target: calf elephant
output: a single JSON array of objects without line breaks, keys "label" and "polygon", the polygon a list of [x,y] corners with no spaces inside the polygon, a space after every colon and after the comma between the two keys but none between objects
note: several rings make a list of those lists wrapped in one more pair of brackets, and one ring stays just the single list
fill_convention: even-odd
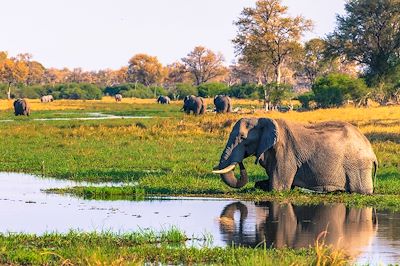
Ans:
[{"label": "calf elephant", "polygon": [[30,107],[28,103],[25,99],[16,99],[13,104],[14,106],[14,110],[15,116],[22,115],[30,116]]},{"label": "calf elephant", "polygon": [[297,206],[290,203],[262,202],[254,204],[238,202],[234,202],[226,206],[221,213],[220,218],[220,231],[225,242],[229,245],[255,247],[260,245],[260,243],[265,243],[268,248],[281,248],[285,247],[298,249],[313,246],[318,237],[322,232],[327,231],[322,239],[326,245],[331,245],[335,248],[343,250],[350,256],[358,255],[365,247],[369,245],[377,230],[377,219],[372,208],[351,208],[347,207],[343,204],[323,205],[312,206],[302,205]]},{"label": "calf elephant", "polygon": [[228,113],[232,112],[232,102],[230,97],[223,95],[216,95],[214,99],[214,103],[216,110],[217,113]]},{"label": "calf elephant", "polygon": [[117,102],[121,102],[122,100],[122,95],[120,94],[115,94],[115,101]]},{"label": "calf elephant", "polygon": [[[218,165],[213,172],[221,175],[222,180],[228,185],[234,188],[243,187],[248,181],[246,170],[242,162],[245,157],[256,156],[255,164],[259,163],[266,170],[269,180],[255,184],[268,191],[275,190],[279,191],[288,190],[296,186],[320,192],[342,191],[369,194],[373,193],[373,177],[376,173],[378,163],[369,141],[358,129],[349,123],[341,122],[326,122],[306,125],[287,121],[280,119],[276,120],[265,118],[243,118],[237,122],[233,128]],[[239,163],[241,176],[240,180],[236,179],[233,170]]]},{"label": "calf elephant", "polygon": [[42,103],[46,103],[55,101],[54,100],[54,97],[51,95],[44,95],[46,96],[42,96],[40,99]]},{"label": "calf elephant", "polygon": [[189,95],[191,96],[186,96],[184,99],[184,104],[183,109],[188,115],[191,112],[196,115],[203,114],[205,113],[207,106],[203,98],[201,97],[197,97],[193,95]]},{"label": "calf elephant", "polygon": [[157,103],[164,104],[170,104],[170,98],[167,96],[159,96],[157,100]]}]

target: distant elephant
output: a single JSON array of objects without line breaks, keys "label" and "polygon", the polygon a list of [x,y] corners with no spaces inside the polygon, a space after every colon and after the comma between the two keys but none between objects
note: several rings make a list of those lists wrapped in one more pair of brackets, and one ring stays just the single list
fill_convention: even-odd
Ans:
[{"label": "distant elephant", "polygon": [[232,111],[232,102],[230,97],[223,95],[216,95],[214,99],[214,103],[216,110],[217,113],[231,113]]},{"label": "distant elephant", "polygon": [[[276,120],[265,118],[243,118],[238,121],[233,128],[225,149],[221,156],[220,162],[213,172],[221,175],[222,180],[228,185],[234,188],[243,187],[248,181],[247,172],[242,162],[244,158],[254,155],[256,156],[255,164],[259,163],[266,170],[269,180],[256,183],[256,186],[268,191],[274,190],[279,191],[288,190],[294,187],[301,187],[320,192],[342,191],[369,194],[373,194],[373,177],[376,177],[378,162],[368,139],[355,127],[349,123],[332,121],[305,125],[280,119]],[[239,163],[241,176],[240,181],[236,179],[233,170]]]},{"label": "distant elephant", "polygon": [[249,203],[235,202],[226,206],[221,213],[220,218],[220,231],[225,242],[229,245],[253,247],[260,246],[264,243],[269,248],[281,248],[285,247],[298,249],[313,246],[318,237],[322,232],[326,231],[326,233],[320,240],[325,242],[326,245],[331,245],[335,248],[343,250],[346,254],[352,256],[357,255],[367,246],[368,246],[375,235],[377,230],[377,218],[374,214],[373,208],[350,208],[341,203],[337,204],[323,205],[301,205],[297,206],[290,203],[264,202],[253,204]]},{"label": "distant elephant", "polygon": [[157,103],[164,104],[170,104],[170,98],[167,96],[159,96],[157,100]]},{"label": "distant elephant", "polygon": [[42,96],[40,99],[42,103],[44,103],[53,102],[54,100],[53,96],[51,95],[44,95],[46,96]]},{"label": "distant elephant", "polygon": [[14,106],[14,110],[15,116],[22,115],[30,116],[30,107],[28,103],[25,99],[16,99],[13,104]]},{"label": "distant elephant", "polygon": [[191,96],[186,96],[184,99],[184,104],[183,109],[188,115],[192,111],[194,115],[204,114],[206,110],[207,106],[203,98],[201,97],[197,97],[193,95],[189,95]]},{"label": "distant elephant", "polygon": [[122,95],[120,94],[115,94],[115,101],[117,102],[121,102],[122,100]]}]

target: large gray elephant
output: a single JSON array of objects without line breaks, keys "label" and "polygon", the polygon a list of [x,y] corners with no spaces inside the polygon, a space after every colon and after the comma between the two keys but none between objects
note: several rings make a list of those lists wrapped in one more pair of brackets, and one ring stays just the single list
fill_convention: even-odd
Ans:
[{"label": "large gray elephant", "polygon": [[[370,143],[364,135],[355,127],[349,123],[332,121],[312,124],[300,124],[279,119],[275,120],[266,118],[243,118],[238,121],[233,128],[218,165],[213,172],[221,175],[223,181],[228,185],[234,188],[243,187],[248,181],[247,173],[242,160],[252,155],[256,157],[255,164],[259,163],[266,170],[269,180],[256,183],[256,186],[268,191],[275,190],[279,191],[288,190],[294,187],[301,187],[320,192],[342,191],[369,194],[373,193],[373,177],[376,173],[378,163]],[[239,163],[241,177],[238,181],[235,176],[233,170]]]},{"label": "large gray elephant", "polygon": [[42,96],[40,99],[42,103],[47,103],[52,102],[54,101],[54,97],[51,95],[44,95],[46,96]]},{"label": "large gray elephant", "polygon": [[191,96],[186,96],[184,99],[184,104],[182,109],[188,114],[191,112],[196,115],[204,114],[206,110],[207,106],[203,98],[201,97],[197,97],[193,95],[189,95]]},{"label": "large gray elephant", "polygon": [[223,95],[218,95],[214,97],[214,103],[216,110],[217,113],[228,113],[232,112],[232,102],[230,97]]},{"label": "large gray elephant", "polygon": [[30,108],[29,103],[24,99],[20,99],[15,100],[13,104],[14,108],[14,112],[16,116],[20,115],[24,115],[29,116],[30,114]]},{"label": "large gray elephant", "polygon": [[298,249],[313,246],[319,235],[324,232],[327,232],[320,240],[325,242],[326,245],[331,245],[335,248],[345,251],[347,255],[352,256],[358,255],[364,248],[370,244],[377,231],[377,218],[374,214],[373,208],[350,208],[341,203],[328,205],[309,205],[298,206],[288,203],[267,202],[251,203],[234,202],[226,206],[221,213],[219,221],[220,223],[220,231],[225,242],[229,245],[254,247],[259,246],[263,246],[262,242],[269,248],[281,248],[286,247]]},{"label": "large gray elephant", "polygon": [[157,103],[164,104],[170,104],[170,98],[167,96],[159,96],[157,100]]},{"label": "large gray elephant", "polygon": [[121,102],[123,97],[122,96],[122,95],[118,93],[119,94],[115,94],[115,101],[117,102]]}]

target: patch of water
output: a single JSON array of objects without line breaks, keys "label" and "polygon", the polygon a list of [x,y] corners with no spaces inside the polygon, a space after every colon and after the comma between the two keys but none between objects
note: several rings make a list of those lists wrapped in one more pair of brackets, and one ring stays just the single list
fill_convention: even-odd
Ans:
[{"label": "patch of water", "polygon": [[[153,117],[147,116],[124,116],[112,115],[100,113],[86,113],[90,116],[86,117],[72,117],[68,118],[64,117],[52,118],[34,118],[29,121],[64,121],[83,120],[96,120],[117,119],[149,119]],[[17,120],[7,119],[5,120],[0,120],[0,122],[12,122]]]},{"label": "patch of water", "polygon": [[324,238],[325,243],[344,249],[348,254],[356,258],[357,263],[384,264],[400,262],[400,213],[373,210],[373,208],[350,208],[342,204],[335,204],[312,206],[298,206],[291,204],[281,204],[273,202],[256,202],[224,199],[180,198],[155,198],[145,201],[132,201],[120,200],[114,201],[90,200],[43,193],[43,189],[87,184],[51,179],[46,179],[24,174],[0,173],[0,232],[21,232],[41,234],[45,232],[67,232],[72,229],[86,231],[99,231],[128,232],[146,228],[160,230],[175,226],[185,231],[188,236],[200,236],[205,233],[213,237],[213,246],[224,246],[232,244],[255,247],[265,244],[269,247],[291,247],[295,248],[310,247],[323,230],[327,232]]}]

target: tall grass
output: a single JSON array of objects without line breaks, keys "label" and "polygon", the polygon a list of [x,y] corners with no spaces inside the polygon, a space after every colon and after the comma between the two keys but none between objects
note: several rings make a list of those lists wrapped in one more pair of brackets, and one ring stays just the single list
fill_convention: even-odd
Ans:
[{"label": "tall grass", "polygon": [[325,246],[321,245],[316,249],[312,248],[297,250],[284,248],[280,249],[231,247],[223,248],[218,247],[212,248],[208,247],[200,248],[184,245],[186,238],[182,232],[177,229],[171,229],[164,232],[141,231],[134,233],[119,235],[108,233],[93,233],[71,232],[64,234],[46,234],[41,236],[24,234],[0,234],[0,264],[13,265],[141,265],[145,264],[192,265],[308,265],[343,265],[344,259],[338,255],[339,251],[334,251]]}]

